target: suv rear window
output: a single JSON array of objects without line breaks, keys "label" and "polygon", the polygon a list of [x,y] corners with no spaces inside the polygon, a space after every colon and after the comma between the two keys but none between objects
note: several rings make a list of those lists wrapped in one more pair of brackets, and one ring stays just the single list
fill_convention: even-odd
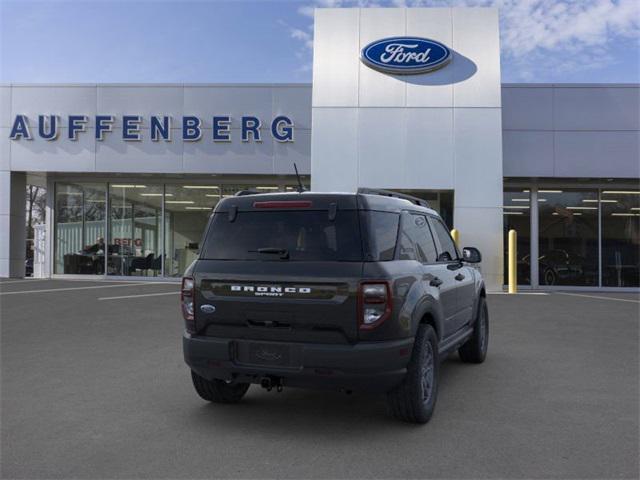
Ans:
[{"label": "suv rear window", "polygon": [[279,260],[284,257],[294,261],[362,261],[362,248],[357,211],[338,211],[334,221],[330,221],[327,211],[281,211],[239,212],[232,223],[226,213],[215,213],[207,233],[201,258],[215,260]]}]

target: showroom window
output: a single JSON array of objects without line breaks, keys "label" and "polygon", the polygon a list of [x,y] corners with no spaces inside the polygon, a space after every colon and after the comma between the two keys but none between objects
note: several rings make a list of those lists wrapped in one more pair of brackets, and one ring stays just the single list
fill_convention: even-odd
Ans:
[{"label": "showroom window", "polygon": [[185,270],[197,256],[201,247],[200,242],[212,209],[219,201],[221,194],[221,187],[217,185],[167,185],[165,201],[165,248],[167,253],[165,263],[165,276],[181,276]]},{"label": "showroom window", "polygon": [[391,188],[393,191],[413,196],[427,201],[432,209],[439,213],[439,214],[450,231],[454,225],[453,217],[454,203],[454,192],[451,190],[442,191],[430,190],[412,190]]},{"label": "showroom window", "polygon": [[74,183],[57,183],[55,187],[55,219],[54,274],[104,274],[104,269],[106,184]]},{"label": "showroom window", "polygon": [[610,190],[604,189],[601,193],[602,223],[602,285],[606,287],[640,287],[640,190]]},{"label": "showroom window", "polygon": [[539,285],[544,286],[562,285],[567,286],[598,286],[599,282],[598,257],[599,259],[598,194],[597,189],[548,189],[540,188],[538,192],[539,250],[538,266],[539,274]]},{"label": "showroom window", "polygon": [[508,232],[512,229],[517,232],[516,259],[517,257],[517,283],[520,285],[531,285],[531,280],[530,276],[531,268],[531,251],[530,247],[531,243],[531,220],[530,189],[522,188],[506,188],[504,192],[503,217],[504,240],[504,283],[507,284],[508,274]]},{"label": "showroom window", "polygon": [[[54,274],[86,274],[101,275],[105,274],[119,276],[181,276],[198,254],[201,247],[200,242],[211,211],[221,198],[233,196],[240,190],[253,190],[266,193],[278,191],[283,187],[271,184],[225,184],[212,185],[192,183],[178,184],[151,184],[144,182],[116,182],[108,184],[56,182],[55,187]],[[297,187],[287,186],[286,191],[293,191]]]},{"label": "showroom window", "polygon": [[162,207],[163,185],[155,185],[132,183],[115,183],[109,185],[109,226],[107,271],[108,275],[129,276],[161,276],[162,263],[160,237],[162,214]]}]

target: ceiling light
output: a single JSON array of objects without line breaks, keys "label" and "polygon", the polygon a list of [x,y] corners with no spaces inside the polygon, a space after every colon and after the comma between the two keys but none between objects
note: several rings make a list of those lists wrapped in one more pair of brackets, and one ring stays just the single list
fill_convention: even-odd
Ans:
[{"label": "ceiling light", "polygon": [[211,207],[194,207],[188,206],[184,208],[187,210],[211,210]]},{"label": "ceiling light", "polygon": [[[141,193],[140,196],[149,197],[162,197],[163,195],[162,193]],[[165,197],[173,197],[174,195],[170,193],[166,193],[168,194],[164,194]]]},{"label": "ceiling light", "polygon": [[194,204],[195,202],[196,201],[184,200],[166,200],[165,203],[168,204]]},{"label": "ceiling light", "polygon": [[257,186],[256,189],[259,190],[277,190],[280,188],[276,186]]},{"label": "ceiling light", "polygon": [[[615,203],[619,202],[617,200],[609,199],[602,199],[604,200],[600,200],[600,203]],[[597,203],[598,201],[597,199],[583,199],[582,202],[587,203]]]},{"label": "ceiling light", "polygon": [[111,187],[116,188],[147,188],[147,186],[146,185],[142,185],[124,184],[112,184]]},{"label": "ceiling light", "polygon": [[569,210],[598,210],[598,207],[594,207],[576,206],[567,206],[566,209]]},{"label": "ceiling light", "polygon": [[528,193],[531,191],[529,189],[525,189],[521,191],[524,193]]},{"label": "ceiling light", "polygon": [[219,194],[205,194],[206,197],[217,198],[221,197],[220,196]]},{"label": "ceiling light", "polygon": [[575,212],[573,213],[572,214],[572,215],[577,216],[581,215],[583,214],[579,212]]},{"label": "ceiling light", "polygon": [[640,191],[604,191],[601,193],[606,194],[619,194],[636,195],[640,195]]},{"label": "ceiling light", "polygon": [[611,213],[611,216],[640,216],[640,214],[632,213]]},{"label": "ceiling light", "polygon": [[519,205],[513,206],[513,205],[511,206],[503,206],[503,208],[518,209],[527,209],[531,208],[529,206]]},{"label": "ceiling light", "polygon": [[510,200],[514,202],[529,202],[529,199],[527,198],[514,198]]},{"label": "ceiling light", "polygon": [[538,190],[539,193],[563,193],[563,191],[561,190]]},{"label": "ceiling light", "polygon": [[187,189],[214,189],[218,190],[219,186],[198,185],[184,185],[186,186],[182,186],[182,188]]},{"label": "ceiling light", "polygon": [[507,211],[502,213],[504,214],[502,215],[523,215],[524,212],[516,211]]},{"label": "ceiling light", "polygon": [[633,207],[629,209],[632,211],[636,211],[640,210],[640,208],[638,207]]}]

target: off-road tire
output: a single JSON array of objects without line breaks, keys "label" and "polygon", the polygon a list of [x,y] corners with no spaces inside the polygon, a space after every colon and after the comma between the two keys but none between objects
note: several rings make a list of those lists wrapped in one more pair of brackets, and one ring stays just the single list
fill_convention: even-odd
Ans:
[{"label": "off-road tire", "polygon": [[228,383],[219,379],[208,380],[191,371],[191,375],[194,387],[199,396],[205,400],[216,403],[236,403],[240,401],[247,391],[250,385],[249,383]]},{"label": "off-road tire", "polygon": [[[389,412],[396,418],[403,421],[414,423],[425,423],[429,421],[435,408],[438,390],[439,367],[438,354],[438,343],[436,333],[430,325],[420,325],[416,336],[411,358],[408,366],[406,376],[402,383],[387,394],[387,404]],[[431,387],[426,387],[430,380]],[[426,372],[430,367],[431,373]]]},{"label": "off-road tire", "polygon": [[459,356],[464,363],[481,363],[485,360],[487,352],[489,337],[489,316],[486,301],[484,297],[480,297],[479,302],[476,319],[472,336],[458,350]]}]

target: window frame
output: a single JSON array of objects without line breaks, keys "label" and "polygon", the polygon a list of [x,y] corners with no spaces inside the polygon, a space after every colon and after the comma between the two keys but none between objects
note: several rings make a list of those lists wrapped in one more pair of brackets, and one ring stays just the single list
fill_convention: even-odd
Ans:
[{"label": "window frame", "polygon": [[432,228],[432,234],[435,242],[438,253],[436,259],[436,264],[459,264],[461,261],[461,256],[455,241],[453,239],[445,223],[439,218],[431,214],[427,214],[429,221],[438,222],[441,224],[447,234],[453,245],[456,258],[450,260],[444,261],[439,261],[438,259],[442,253],[446,252],[445,251],[436,232],[433,232],[436,228]]}]

